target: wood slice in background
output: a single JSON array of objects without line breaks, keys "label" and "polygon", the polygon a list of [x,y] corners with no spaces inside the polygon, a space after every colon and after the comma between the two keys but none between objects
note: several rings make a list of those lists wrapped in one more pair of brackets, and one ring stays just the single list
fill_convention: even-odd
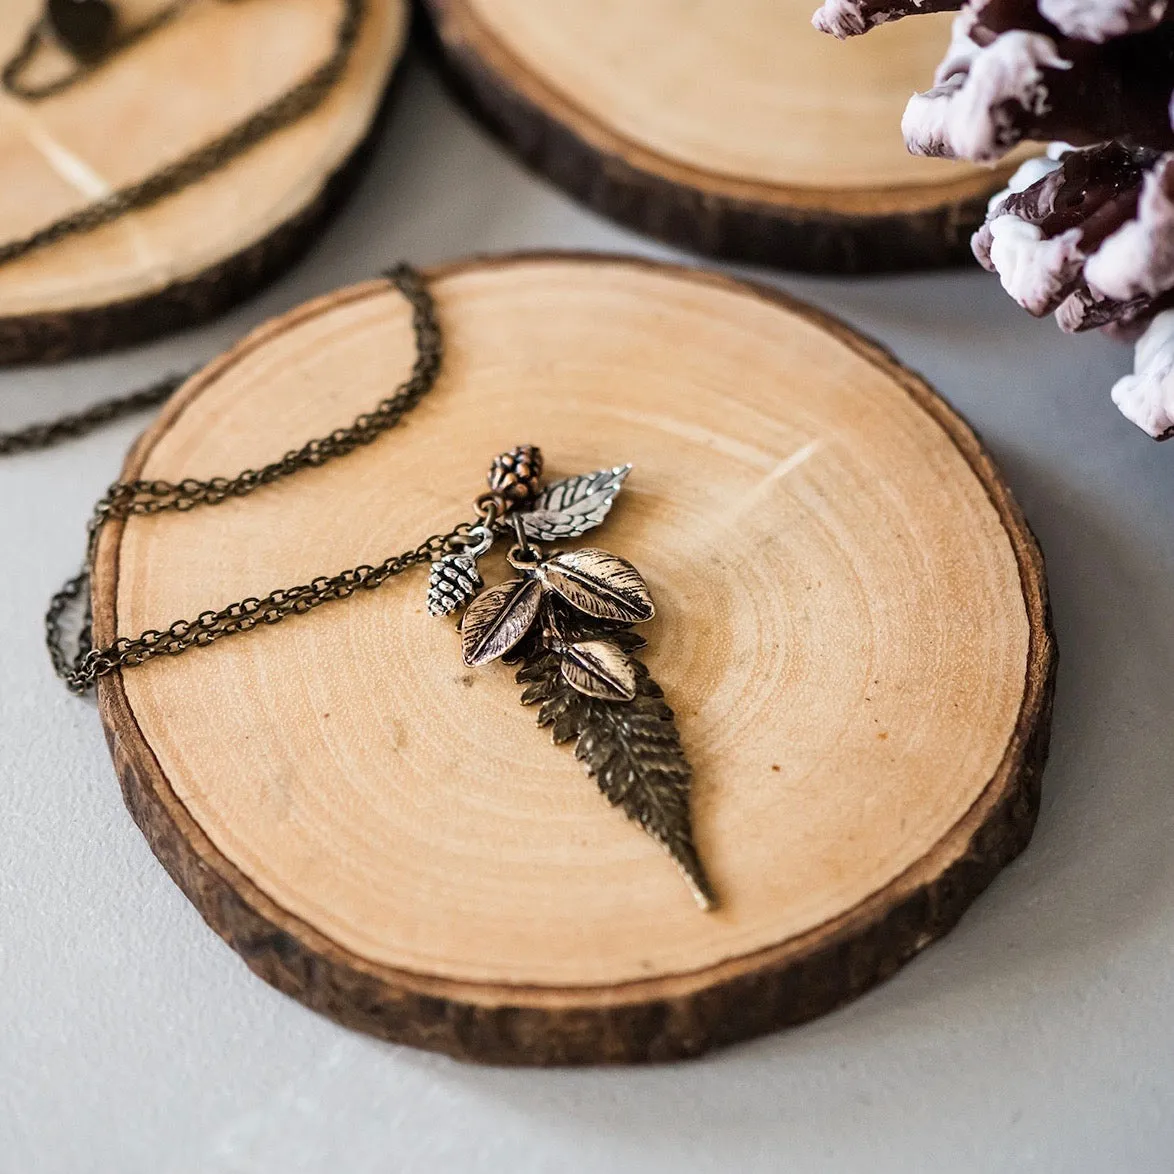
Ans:
[{"label": "wood slice in background", "polygon": [[[548,255],[461,263],[432,275],[447,354],[439,384],[399,429],[343,459],[214,509],[136,519],[104,530],[92,589],[99,643],[361,563],[375,564],[468,516],[492,456],[523,441],[542,445],[551,478],[631,461],[635,467],[597,541],[641,568],[657,602],[646,659],[672,704],[694,770],[693,827],[721,906],[701,913],[659,846],[604,801],[566,748],[552,747],[505,666],[465,669],[453,625],[426,614],[426,569],[313,613],[103,680],[100,710],[129,807],[163,864],[211,924],[264,979],[341,1022],[387,1038],[486,1062],[535,1063],[657,1060],[686,1056],[822,1013],[861,993],[944,932],[1031,836],[1048,738],[1054,659],[1041,556],[1007,488],[969,428],[917,377],[846,327],[774,292],[644,261]],[[190,381],[130,455],[125,478],[204,478],[258,465],[372,407],[404,376],[413,361],[407,305],[382,282],[330,294],[265,326]]]},{"label": "wood slice in background", "polygon": [[[299,256],[355,181],[364,146],[408,34],[407,0],[370,0],[364,26],[344,75],[319,108],[190,188],[92,232],[65,239],[0,268],[0,363],[53,360],[145,339],[207,318],[256,290]],[[342,0],[198,0],[174,21],[100,67],[94,74],[58,96],[32,103],[0,94],[0,242],[19,238],[149,174],[218,136],[297,83],[330,55]],[[8,59],[41,9],[41,0],[0,0],[0,59]],[[131,26],[159,6],[142,0],[119,1],[121,17]],[[61,71],[61,55],[47,49],[37,68]]]},{"label": "wood slice in background", "polygon": [[590,207],[663,240],[718,257],[814,271],[860,272],[933,266],[971,259],[968,235],[982,221],[987,199],[1013,170],[909,157],[902,142],[899,121],[908,96],[926,85],[949,40],[949,16],[932,16],[879,29],[870,36],[841,44],[811,27],[814,0],[574,0],[545,4],[522,0],[427,0],[451,79],[482,119],[532,166]]}]

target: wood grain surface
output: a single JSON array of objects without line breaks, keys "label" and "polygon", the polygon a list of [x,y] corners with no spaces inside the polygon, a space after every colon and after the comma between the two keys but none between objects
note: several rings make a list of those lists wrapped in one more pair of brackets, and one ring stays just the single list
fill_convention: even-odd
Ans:
[{"label": "wood grain surface", "polygon": [[[551,477],[631,461],[635,467],[597,542],[641,568],[657,602],[646,660],[673,705],[694,772],[695,837],[722,904],[700,913],[661,849],[603,801],[570,755],[537,729],[506,667],[464,668],[453,626],[425,612],[426,570],[279,625],[104,680],[100,708],[129,807],[165,866],[207,919],[263,978],[342,1022],[385,1037],[477,1060],[524,1063],[656,1060],[683,1056],[822,1013],[868,988],[945,931],[1031,835],[1049,730],[1054,654],[1041,555],[1005,485],[969,428],[917,377],[845,327],[772,291],[644,261],[539,254],[453,265],[432,275],[447,347],[441,382],[401,428],[352,455],[237,502],[108,526],[99,548],[93,600],[100,642],[398,552],[466,517],[492,456],[522,441],[542,445]],[[330,294],[263,327],[186,384],[128,458],[124,477],[207,477],[261,464],[371,407],[405,375],[412,358],[407,306],[376,281]]]},{"label": "wood grain surface", "polygon": [[602,213],[665,240],[715,256],[815,271],[859,272],[922,267],[970,260],[969,234],[981,221],[987,198],[1010,172],[908,156],[899,130],[907,97],[928,83],[949,39],[949,16],[932,16],[879,29],[872,36],[841,43],[812,29],[810,0],[569,0],[554,5],[523,0],[427,0],[450,77],[479,115],[533,167]]},{"label": "wood grain surface", "polygon": [[[42,361],[133,342],[206,318],[250,293],[299,256],[355,177],[355,167],[408,34],[407,0],[370,0],[366,21],[346,74],[319,108],[192,187],[93,232],[65,239],[0,268],[0,362]],[[197,0],[188,11],[69,90],[45,101],[27,102],[0,94],[0,240],[17,239],[131,182],[143,179],[237,124],[311,72],[331,52],[341,0]],[[0,58],[8,58],[41,7],[41,0],[0,0]],[[129,25],[158,7],[153,0],[129,0],[118,7]],[[50,49],[37,58],[37,69],[52,72],[63,67]]]}]

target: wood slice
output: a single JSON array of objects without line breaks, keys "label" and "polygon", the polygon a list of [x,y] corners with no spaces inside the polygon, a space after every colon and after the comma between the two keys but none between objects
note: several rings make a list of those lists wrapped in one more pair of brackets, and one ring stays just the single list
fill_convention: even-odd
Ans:
[{"label": "wood slice", "polygon": [[[408,0],[372,0],[346,73],[319,108],[190,188],[93,232],[65,239],[0,268],[0,364],[52,360],[142,340],[211,317],[262,286],[301,254],[353,183],[381,100],[404,46],[408,24]],[[19,239],[102,196],[156,173],[161,167],[215,138],[294,85],[331,54],[342,0],[195,0],[191,9],[59,96],[28,103],[0,93],[0,241]],[[42,0],[0,0],[0,59],[8,59],[43,6]],[[156,0],[119,0],[121,17],[131,26],[159,6]],[[62,54],[46,49],[35,65],[45,75],[63,70]]]},{"label": "wood slice", "polygon": [[930,16],[878,29],[844,44],[812,29],[813,0],[570,0],[540,5],[527,0],[426,0],[453,83],[484,121],[533,167],[589,206],[655,237],[714,256],[815,271],[857,272],[924,267],[970,260],[969,234],[982,221],[988,196],[1004,184],[1011,170],[909,157],[899,131],[907,97],[926,86],[949,40],[949,16]]},{"label": "wood slice", "polygon": [[[1010,493],[970,429],[917,377],[846,327],[778,293],[648,261],[545,255],[463,263],[432,274],[447,347],[441,382],[402,427],[364,450],[238,501],[106,528],[92,593],[99,642],[399,552],[469,516],[491,456],[522,441],[542,445],[551,478],[632,461],[635,468],[597,541],[641,567],[657,602],[646,660],[671,701],[694,768],[694,831],[721,905],[703,914],[658,846],[605,802],[566,749],[537,728],[508,667],[463,668],[453,624],[427,615],[425,570],[299,618],[103,680],[100,709],[129,808],[167,869],[216,931],[267,981],[343,1023],[398,1041],[484,1061],[534,1064],[679,1058],[825,1012],[867,989],[947,930],[1031,835],[1048,738],[1054,658],[1041,556]],[[125,478],[203,478],[261,464],[371,407],[409,370],[412,354],[405,302],[375,281],[323,297],[265,326],[191,380],[128,457]]]}]

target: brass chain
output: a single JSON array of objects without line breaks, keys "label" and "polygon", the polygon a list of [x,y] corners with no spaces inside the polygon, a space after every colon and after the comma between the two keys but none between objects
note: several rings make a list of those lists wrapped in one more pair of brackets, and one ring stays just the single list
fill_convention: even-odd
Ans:
[{"label": "brass chain", "polygon": [[[356,44],[369,0],[346,0],[336,28],[334,44],[329,56],[299,82],[219,136],[156,171],[50,223],[24,237],[0,244],[0,265],[7,264],[67,237],[88,233],[133,211],[144,209],[191,186],[231,162],[278,131],[302,119],[320,106],[343,74]],[[39,24],[0,74],[0,80],[8,90],[22,97],[19,82],[13,90],[13,65],[19,75],[35,47]],[[66,75],[60,90],[93,71],[85,66],[75,75]],[[49,92],[32,91],[32,98],[47,97]],[[135,33],[136,41],[146,34]]]},{"label": "brass chain", "polygon": [[[141,480],[115,483],[96,506],[88,527],[87,554],[83,571],[53,596],[45,617],[47,643],[54,667],[73,694],[85,694],[101,676],[165,655],[172,655],[308,611],[325,603],[346,598],[358,590],[372,590],[409,568],[428,562],[469,541],[476,522],[461,523],[446,534],[433,535],[414,548],[388,558],[376,566],[362,565],[300,585],[241,600],[218,611],[206,610],[192,620],[178,620],[163,631],[148,629],[135,638],[120,637],[104,648],[93,647],[88,586],[98,535],[108,521],[174,510],[179,512],[244,496],[304,469],[317,467],[370,443],[394,426],[433,388],[441,368],[442,342],[431,297],[418,273],[403,263],[385,275],[411,305],[416,357],[410,377],[370,412],[359,415],[353,423],[307,443],[260,469],[246,469],[234,477],[174,482]],[[83,609],[75,648],[67,650],[66,617],[81,597]],[[487,507],[481,511],[492,525],[497,508]]]},{"label": "brass chain", "polygon": [[67,439],[80,437],[118,419],[164,402],[187,378],[188,374],[172,374],[132,393],[98,402],[81,411],[60,416],[51,421],[33,424],[21,429],[0,434],[0,457],[51,447]]}]

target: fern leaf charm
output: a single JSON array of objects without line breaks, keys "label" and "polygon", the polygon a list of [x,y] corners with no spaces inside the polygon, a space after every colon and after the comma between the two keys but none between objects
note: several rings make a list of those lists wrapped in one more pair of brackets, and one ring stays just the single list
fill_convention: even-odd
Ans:
[{"label": "fern leaf charm", "polygon": [[[689,803],[692,772],[682,746],[672,710],[644,664],[629,654],[644,643],[634,632],[601,629],[588,623],[578,626],[571,648],[582,648],[585,644],[608,643],[631,667],[633,692],[631,698],[603,697],[583,691],[568,675],[566,651],[554,650],[540,638],[527,643],[523,666],[516,673],[517,682],[526,686],[521,698],[525,705],[539,705],[538,724],[550,729],[555,744],[575,742],[575,755],[611,805],[620,808],[671,855],[701,910],[715,909],[717,902],[693,840]],[[559,606],[548,598],[542,602],[545,609]]]},{"label": "fern leaf charm", "polygon": [[[671,710],[645,665],[632,654],[646,643],[630,626],[654,618],[652,595],[639,571],[624,558],[594,547],[545,554],[533,542],[578,536],[602,523],[632,466],[626,465],[566,479],[541,490],[537,485],[543,458],[531,445],[498,456],[490,473],[491,494],[477,503],[484,522],[469,531],[478,544],[434,563],[428,606],[437,614],[448,614],[467,604],[460,626],[463,663],[474,668],[498,659],[523,665],[516,673],[525,705],[538,705],[538,724],[549,729],[556,745],[574,742],[574,753],[611,805],[619,808],[670,854],[701,909],[710,910],[718,904],[694,843],[690,812],[691,772]],[[516,577],[483,590],[474,560],[510,525],[518,540],[506,557]]]}]

